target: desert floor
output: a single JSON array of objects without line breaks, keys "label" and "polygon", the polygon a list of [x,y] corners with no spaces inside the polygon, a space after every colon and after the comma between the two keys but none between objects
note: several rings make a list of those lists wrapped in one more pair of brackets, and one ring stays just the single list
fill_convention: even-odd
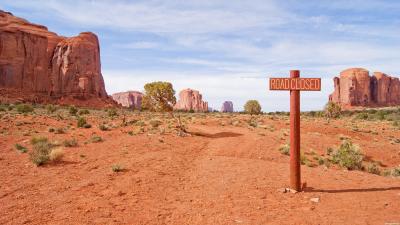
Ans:
[{"label": "desert floor", "polygon": [[[68,115],[67,109],[48,114],[44,109],[35,109],[35,113],[21,114],[1,111],[0,129],[0,224],[373,224],[400,223],[400,177],[377,175],[360,170],[350,171],[334,165],[318,164],[317,159],[327,157],[326,150],[340,145],[343,139],[350,139],[359,146],[365,157],[365,163],[378,162],[382,171],[398,167],[400,163],[400,129],[393,126],[391,122],[354,120],[350,118],[331,120],[303,116],[301,125],[302,151],[307,159],[302,167],[302,180],[308,184],[302,193],[285,193],[281,190],[289,185],[289,156],[282,154],[278,149],[289,140],[289,117],[281,115],[277,116],[266,115],[256,116],[233,114],[182,114],[181,118],[191,135],[178,135],[175,128],[176,122],[169,115],[118,111],[118,115],[111,117],[105,111],[92,110],[85,117],[92,128],[77,128],[76,117]],[[38,136],[46,137],[55,144],[74,138],[79,142],[77,147],[63,147],[64,156],[61,162],[35,166],[30,160],[29,154],[32,150],[31,139]],[[18,152],[14,146],[18,143],[27,147],[28,153]],[[104,140],[95,144],[90,138],[96,134]],[[98,128],[102,122],[110,129],[104,132]],[[123,167],[122,171],[115,173],[112,169],[113,165]],[[49,128],[63,128],[63,132],[49,132]],[[161,124],[153,124],[157,118]]]}]

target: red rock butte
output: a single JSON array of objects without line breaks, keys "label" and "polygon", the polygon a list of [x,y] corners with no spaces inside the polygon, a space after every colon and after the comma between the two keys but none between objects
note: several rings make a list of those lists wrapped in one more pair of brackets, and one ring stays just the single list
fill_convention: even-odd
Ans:
[{"label": "red rock butte", "polygon": [[24,19],[16,17],[9,13],[0,10],[0,102],[27,101],[25,102],[44,103],[71,104],[90,106],[102,106],[114,104],[106,92],[101,70],[99,41],[96,35],[90,32],[84,32],[75,37],[70,38],[59,36],[55,33],[51,32],[44,26],[31,23]]},{"label": "red rock butte", "polygon": [[196,112],[208,112],[208,103],[202,100],[202,96],[199,92],[199,91],[188,88],[188,89],[181,90],[179,94],[179,98],[180,98],[174,107],[175,110],[179,110],[188,111],[192,110]]},{"label": "red rock butte", "polygon": [[400,105],[400,83],[399,79],[380,72],[375,72],[371,77],[368,70],[361,68],[351,68],[341,72],[339,77],[334,77],[334,92],[329,96],[329,100],[340,104],[345,108],[350,108],[354,106],[371,107],[376,107],[395,106]]},{"label": "red rock butte", "polygon": [[143,93],[136,91],[127,91],[125,92],[121,92],[112,94],[112,97],[114,101],[115,101],[122,106],[134,109],[138,109],[140,110],[142,105]]}]

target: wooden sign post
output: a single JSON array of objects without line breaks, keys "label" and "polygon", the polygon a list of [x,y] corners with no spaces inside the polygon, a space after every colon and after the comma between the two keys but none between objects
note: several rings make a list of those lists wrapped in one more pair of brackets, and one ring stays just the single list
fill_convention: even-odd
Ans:
[{"label": "wooden sign post", "polygon": [[290,90],[290,188],[297,191],[301,191],[301,181],[300,158],[300,91],[321,91],[321,78],[300,78],[300,70],[290,70],[290,78],[270,78],[269,86],[271,90]]}]

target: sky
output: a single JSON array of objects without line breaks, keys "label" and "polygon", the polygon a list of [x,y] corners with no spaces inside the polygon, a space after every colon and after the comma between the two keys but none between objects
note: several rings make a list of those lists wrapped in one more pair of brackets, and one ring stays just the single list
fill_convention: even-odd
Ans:
[{"label": "sky", "polygon": [[117,0],[58,0],[30,0],[0,0],[0,9],[11,12],[15,15],[45,26],[62,36],[75,36],[84,31],[91,31],[97,34],[100,41],[102,72],[108,94],[130,90],[143,91],[143,84],[154,81],[170,81],[177,93],[184,88],[198,89],[212,109],[220,109],[223,102],[229,100],[233,102],[235,110],[240,111],[247,100],[252,99],[258,100],[262,106],[263,111],[289,111],[289,91],[268,91],[268,77],[287,77],[292,69],[300,69],[302,77],[322,77],[322,92],[301,92],[301,111],[321,110],[327,102],[329,94],[333,91],[333,77],[338,75],[342,70],[352,67],[361,67],[372,71],[380,71],[395,76],[400,75],[400,1],[394,0],[263,0],[238,1],[234,0],[166,0],[162,1],[148,0],[139,1]]}]

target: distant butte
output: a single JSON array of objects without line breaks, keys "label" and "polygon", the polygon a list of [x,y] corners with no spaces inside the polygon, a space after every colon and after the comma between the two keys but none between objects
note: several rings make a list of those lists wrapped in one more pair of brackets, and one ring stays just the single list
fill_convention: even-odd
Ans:
[{"label": "distant butte", "polygon": [[365,107],[378,107],[395,106],[400,105],[400,83],[399,79],[380,72],[375,72],[371,77],[368,70],[361,68],[351,68],[341,72],[339,77],[334,77],[334,92],[329,97],[329,101],[338,103],[345,108],[349,108],[358,106]]},{"label": "distant butte", "polygon": [[174,107],[175,110],[191,111],[192,110],[195,112],[208,112],[208,103],[204,101],[203,102],[202,96],[199,92],[199,91],[188,88],[183,90],[179,93],[179,98],[180,98]]},{"label": "distant butte", "polygon": [[66,38],[51,32],[44,26],[31,23],[24,19],[16,17],[9,13],[0,10],[0,102],[9,102],[18,101],[40,103],[72,104],[99,107],[113,104],[111,98],[107,95],[101,71],[99,42],[97,37],[94,33],[88,32],[84,32],[75,37]]}]

